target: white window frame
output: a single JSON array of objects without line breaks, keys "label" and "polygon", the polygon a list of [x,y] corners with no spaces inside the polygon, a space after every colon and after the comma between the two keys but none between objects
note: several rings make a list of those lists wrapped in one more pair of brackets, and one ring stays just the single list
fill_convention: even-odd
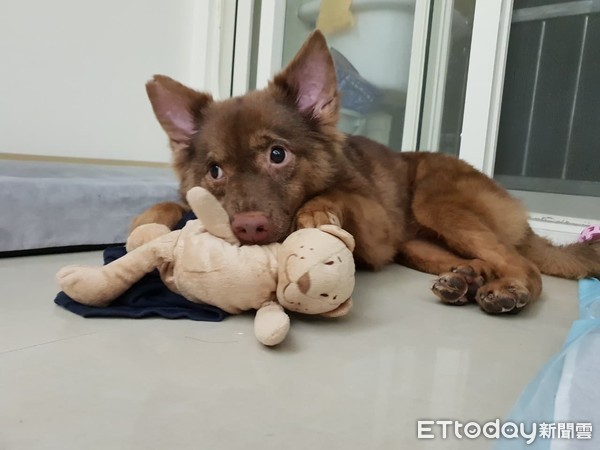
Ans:
[{"label": "white window frame", "polygon": [[[513,7],[513,0],[500,0],[494,1],[478,0],[476,4],[467,82],[460,150],[459,157],[489,176],[493,176],[502,101],[501,103]],[[529,214],[530,225],[538,233],[560,243],[573,242],[585,226],[592,224],[592,220],[574,217],[566,217],[555,214],[542,214],[533,210]]]}]

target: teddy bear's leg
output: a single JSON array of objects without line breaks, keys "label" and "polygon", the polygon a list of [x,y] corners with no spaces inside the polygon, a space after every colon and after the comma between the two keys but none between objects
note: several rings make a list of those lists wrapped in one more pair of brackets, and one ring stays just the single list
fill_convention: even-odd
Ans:
[{"label": "teddy bear's leg", "polygon": [[180,231],[175,231],[147,243],[107,265],[98,267],[84,266],[68,266],[60,270],[57,274],[57,279],[60,286],[65,293],[75,300],[81,303],[94,306],[105,306],[123,293],[146,274],[158,266],[173,259],[173,248]]},{"label": "teddy bear's leg", "polygon": [[263,344],[269,346],[273,346],[282,342],[287,335],[290,327],[290,320],[283,307],[278,302],[265,302],[257,311],[254,323],[255,335],[258,340]]}]

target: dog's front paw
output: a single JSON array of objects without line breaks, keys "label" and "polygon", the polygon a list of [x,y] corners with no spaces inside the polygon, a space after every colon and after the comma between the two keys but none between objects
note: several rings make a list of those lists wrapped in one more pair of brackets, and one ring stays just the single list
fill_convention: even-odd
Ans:
[{"label": "dog's front paw", "polygon": [[484,311],[490,314],[501,314],[505,313],[514,314],[520,312],[531,300],[531,294],[527,288],[519,281],[506,278],[501,278],[488,283],[481,287],[478,291],[476,297],[476,301]]},{"label": "dog's front paw", "polygon": [[334,215],[326,211],[316,211],[312,212],[304,212],[297,215],[296,222],[296,229],[309,228],[316,228],[320,226],[330,224],[340,226],[340,222],[338,218]]},{"label": "dog's front paw", "polygon": [[433,283],[432,289],[433,293],[444,303],[459,306],[467,304],[469,301],[466,296],[469,286],[464,276],[454,272],[442,273],[437,280]]},{"label": "dog's front paw", "polygon": [[441,274],[434,283],[432,290],[437,297],[444,303],[455,305],[463,305],[475,300],[476,291],[484,284],[484,277],[470,265],[463,265],[454,268],[449,272]]},{"label": "dog's front paw", "polygon": [[304,205],[296,215],[296,229],[309,228],[316,228],[320,226],[330,224],[342,227],[341,218],[341,213],[338,208],[332,202],[317,198]]}]

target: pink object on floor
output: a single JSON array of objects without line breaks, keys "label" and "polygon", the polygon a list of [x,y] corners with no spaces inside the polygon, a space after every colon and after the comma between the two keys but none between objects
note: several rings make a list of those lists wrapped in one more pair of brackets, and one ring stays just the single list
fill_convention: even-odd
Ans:
[{"label": "pink object on floor", "polygon": [[579,242],[583,242],[596,240],[600,240],[600,225],[591,225],[583,229],[579,237]]}]

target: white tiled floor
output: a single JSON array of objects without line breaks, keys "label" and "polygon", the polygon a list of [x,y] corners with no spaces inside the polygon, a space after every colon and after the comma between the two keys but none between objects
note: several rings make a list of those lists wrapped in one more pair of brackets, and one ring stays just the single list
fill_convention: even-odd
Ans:
[{"label": "white tiled floor", "polygon": [[486,421],[505,416],[523,387],[550,356],[560,348],[577,311],[577,283],[546,277],[544,299],[518,316],[491,318],[474,307],[450,307],[439,304],[428,290],[433,277],[393,265],[378,274],[359,273],[355,295],[355,308],[349,317],[335,321],[294,318],[289,338],[279,349],[264,348],[253,339],[251,315],[232,317],[221,323],[162,320],[83,319],[54,305],[54,274],[63,264],[100,262],[100,252],[2,259],[0,264],[0,449],[103,449],[350,449],[489,448],[490,441],[416,440],[416,419],[449,419]]}]

